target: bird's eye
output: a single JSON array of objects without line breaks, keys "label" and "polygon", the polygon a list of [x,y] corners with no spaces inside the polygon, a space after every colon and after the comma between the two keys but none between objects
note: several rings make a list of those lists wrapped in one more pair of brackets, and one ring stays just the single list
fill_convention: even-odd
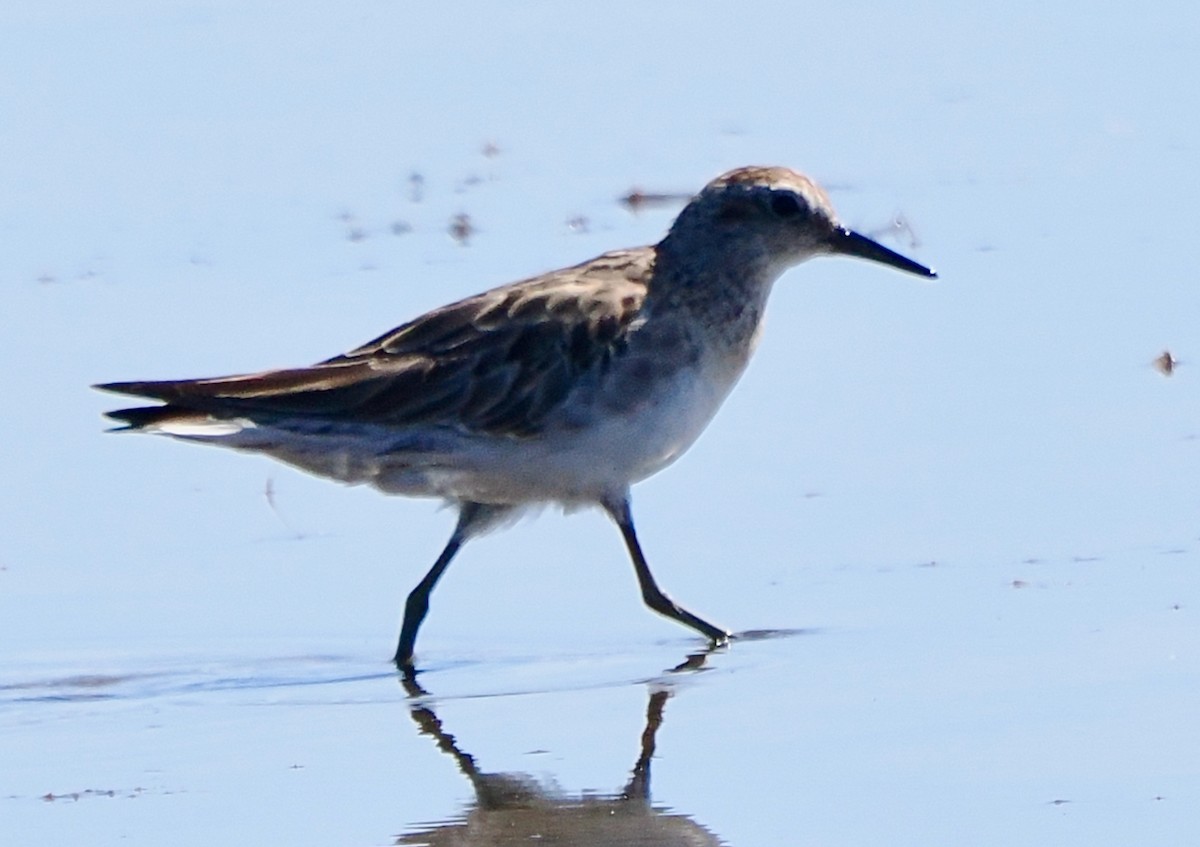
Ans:
[{"label": "bird's eye", "polygon": [[772,211],[778,216],[782,218],[793,218],[802,214],[804,210],[800,202],[794,195],[789,193],[776,192],[772,194],[770,203]]}]

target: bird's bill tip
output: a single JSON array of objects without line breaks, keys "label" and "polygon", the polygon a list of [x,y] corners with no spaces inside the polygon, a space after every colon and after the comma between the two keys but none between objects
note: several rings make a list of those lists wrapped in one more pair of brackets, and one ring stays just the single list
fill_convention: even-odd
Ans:
[{"label": "bird's bill tip", "polygon": [[934,280],[938,276],[935,271],[888,248],[868,237],[844,227],[835,229],[832,245],[834,253],[861,258],[879,263],[910,273]]}]

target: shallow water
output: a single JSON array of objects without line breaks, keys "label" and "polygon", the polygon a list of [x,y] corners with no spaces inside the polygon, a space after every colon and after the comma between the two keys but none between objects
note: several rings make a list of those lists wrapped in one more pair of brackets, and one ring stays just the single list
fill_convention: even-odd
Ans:
[{"label": "shallow water", "polygon": [[[843,4],[814,19],[791,3],[611,5],[601,8],[289,4],[200,0],[185,7],[123,0],[107,4],[7,5],[0,9],[0,233],[0,353],[7,364],[0,505],[0,839],[6,844],[291,844],[498,843],[498,832],[577,832],[598,811],[641,826],[649,843],[1187,845],[1200,841],[1200,524],[1200,408],[1195,391],[1200,290],[1190,269],[1198,120],[1192,102],[1200,13],[1183,3],[1152,10],[1016,3],[997,16],[980,6]],[[677,206],[622,204],[631,191],[684,197],[727,168],[752,163],[792,165],[823,182],[847,223],[938,269],[934,285],[852,261],[812,261],[779,281],[758,357],[722,412],[686,458],[634,491],[639,534],[660,584],[686,607],[733,630],[780,630],[788,636],[740,640],[690,672],[670,672],[703,645],[643,608],[617,532],[600,514],[544,515],[468,545],[439,587],[418,646],[423,693],[408,692],[388,667],[402,598],[436,556],[454,520],[435,506],[322,483],[260,459],[101,431],[112,400],[86,388],[96,381],[210,375],[315,361],[356,345],[423,310],[499,283],[661,237]],[[647,780],[636,779],[657,704],[662,710]],[[1152,364],[1167,349],[1180,361],[1169,377]]]}]

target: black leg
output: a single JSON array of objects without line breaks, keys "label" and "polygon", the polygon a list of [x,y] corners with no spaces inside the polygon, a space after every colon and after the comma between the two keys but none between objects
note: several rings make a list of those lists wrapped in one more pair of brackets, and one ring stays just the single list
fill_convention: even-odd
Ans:
[{"label": "black leg", "polygon": [[619,500],[604,502],[604,507],[621,531],[634,566],[645,604],[653,610],[699,632],[716,644],[725,643],[730,638],[730,633],[702,619],[678,605],[662,592],[655,581],[643,554],[635,532],[628,497],[624,496]]},{"label": "black leg", "polygon": [[431,569],[407,597],[399,641],[393,662],[407,676],[413,675],[413,650],[417,633],[428,611],[430,594],[448,566],[461,547],[481,525],[485,525],[497,510],[478,503],[466,502],[461,505],[457,524],[451,537]]}]

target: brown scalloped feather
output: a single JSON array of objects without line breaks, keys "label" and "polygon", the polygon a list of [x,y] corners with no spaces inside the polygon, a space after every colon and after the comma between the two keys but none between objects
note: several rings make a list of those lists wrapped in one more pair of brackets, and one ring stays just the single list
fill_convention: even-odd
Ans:
[{"label": "brown scalloped feather", "polygon": [[[308,367],[204,379],[107,383],[96,388],[163,401],[168,406],[123,410],[109,414],[137,429],[161,423],[172,413],[267,419],[280,417],[337,416],[341,421],[401,426],[437,424],[493,435],[529,435],[537,432],[542,421],[560,406],[585,372],[594,371],[599,380],[612,357],[620,354],[640,312],[654,258],[653,247],[605,254],[597,260],[492,290],[433,311],[395,329],[350,352]],[[613,266],[631,266],[632,272],[616,278],[610,273]]]}]

